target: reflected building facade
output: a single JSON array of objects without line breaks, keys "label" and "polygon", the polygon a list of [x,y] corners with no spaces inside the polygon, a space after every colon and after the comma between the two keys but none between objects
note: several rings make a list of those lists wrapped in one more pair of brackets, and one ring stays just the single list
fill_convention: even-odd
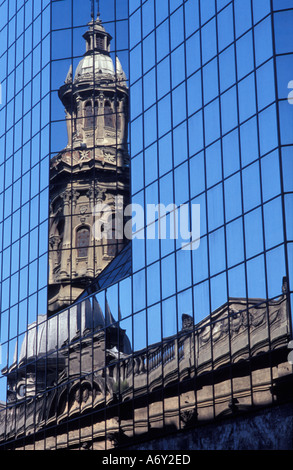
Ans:
[{"label": "reflected building facade", "polygon": [[[65,108],[68,137],[68,145],[63,151],[51,159],[50,166],[50,233],[48,310],[54,313],[71,304],[124,246],[123,232],[120,241],[115,235],[115,212],[122,211],[129,201],[129,159],[127,147],[128,107],[128,92],[125,75],[117,56],[115,66],[110,55],[110,45],[111,37],[104,29],[99,18],[89,23],[89,30],[83,35],[86,42],[86,54],[77,67],[73,78],[71,65],[65,83],[59,90],[59,96]],[[103,229],[108,233],[108,224],[113,233],[103,237]],[[95,224],[101,223],[99,239],[98,228],[94,231]],[[112,212],[107,214],[106,208]]]},{"label": "reflected building facade", "polygon": [[[292,449],[292,367],[288,346],[292,336],[291,320],[292,274],[292,109],[288,96],[293,60],[292,38],[293,1],[287,0],[111,0],[101,3],[101,16],[91,10],[91,2],[73,0],[16,3],[5,0],[0,6],[0,33],[5,42],[0,47],[2,98],[0,129],[3,215],[2,213],[0,432],[0,448],[7,449],[265,449]],[[155,210],[140,226],[134,225],[131,244],[123,238],[95,236],[93,226],[113,228],[115,199],[119,196],[145,210],[153,203]],[[189,249],[183,249],[184,233],[171,231],[177,218],[174,206],[186,205],[191,215],[193,204],[200,204],[200,240],[189,240]],[[105,204],[111,213],[102,213]]]}]

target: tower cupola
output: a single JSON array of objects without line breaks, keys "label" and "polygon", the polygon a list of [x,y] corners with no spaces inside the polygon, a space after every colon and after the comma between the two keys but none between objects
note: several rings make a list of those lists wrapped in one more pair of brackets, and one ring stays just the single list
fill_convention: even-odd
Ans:
[{"label": "tower cupola", "polygon": [[88,24],[89,28],[83,36],[86,41],[86,54],[90,54],[94,52],[94,51],[99,52],[106,54],[110,52],[110,43],[112,39],[111,35],[105,31],[103,26],[98,13],[98,17],[95,21],[92,17],[92,21]]}]

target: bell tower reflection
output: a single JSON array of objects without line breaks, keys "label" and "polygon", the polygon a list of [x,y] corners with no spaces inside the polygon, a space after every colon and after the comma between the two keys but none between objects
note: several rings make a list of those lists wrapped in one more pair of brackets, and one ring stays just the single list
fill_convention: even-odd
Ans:
[{"label": "bell tower reflection", "polygon": [[129,198],[129,159],[127,145],[128,105],[128,90],[126,77],[117,56],[114,64],[110,54],[110,45],[112,37],[106,32],[98,15],[97,20],[91,19],[88,29],[83,36],[86,43],[86,51],[74,74],[70,66],[64,85],[59,90],[59,97],[65,109],[68,139],[68,145],[51,159],[50,170],[49,284],[48,309],[51,315],[71,304],[120,251],[125,244],[125,240],[104,237],[100,240],[96,240],[93,233],[93,227],[96,220],[94,210],[97,203],[106,204],[114,210],[108,217],[114,220],[115,198],[120,196],[126,206]]}]

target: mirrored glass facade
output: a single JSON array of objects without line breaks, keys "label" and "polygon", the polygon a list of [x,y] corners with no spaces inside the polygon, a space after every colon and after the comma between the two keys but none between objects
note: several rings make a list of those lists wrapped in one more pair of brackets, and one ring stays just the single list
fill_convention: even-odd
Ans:
[{"label": "mirrored glass facade", "polygon": [[[290,402],[292,361],[288,359],[292,317],[293,235],[292,223],[293,193],[293,0],[102,0],[95,2],[80,0],[5,0],[0,3],[0,237],[1,248],[0,377],[0,449],[81,449],[104,450],[143,445],[158,438],[204,433],[203,424],[215,425],[268,409],[276,410]],[[277,429],[269,448],[287,447]],[[246,448],[260,445],[252,433]],[[211,432],[206,445],[216,447]],[[174,448],[181,449],[179,436]],[[219,441],[218,447],[231,444]]]}]

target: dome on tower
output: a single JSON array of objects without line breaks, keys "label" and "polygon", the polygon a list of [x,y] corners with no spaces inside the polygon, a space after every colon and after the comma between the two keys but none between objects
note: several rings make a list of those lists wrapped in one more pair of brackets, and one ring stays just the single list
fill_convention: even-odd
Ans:
[{"label": "dome on tower", "polygon": [[102,25],[102,22],[98,16],[96,20],[93,20],[88,24],[89,28],[83,36],[86,41],[86,53],[77,66],[74,78],[74,82],[89,78],[93,76],[95,80],[100,78],[104,75],[121,81],[125,81],[126,77],[121,64],[117,56],[116,57],[115,65],[110,55],[110,44],[112,37],[106,31]]},{"label": "dome on tower", "polygon": [[110,56],[104,54],[98,53],[92,53],[94,54],[84,56],[82,60],[78,64],[75,74],[74,81],[93,74],[98,77],[99,74],[115,76],[115,68],[112,60]]}]

